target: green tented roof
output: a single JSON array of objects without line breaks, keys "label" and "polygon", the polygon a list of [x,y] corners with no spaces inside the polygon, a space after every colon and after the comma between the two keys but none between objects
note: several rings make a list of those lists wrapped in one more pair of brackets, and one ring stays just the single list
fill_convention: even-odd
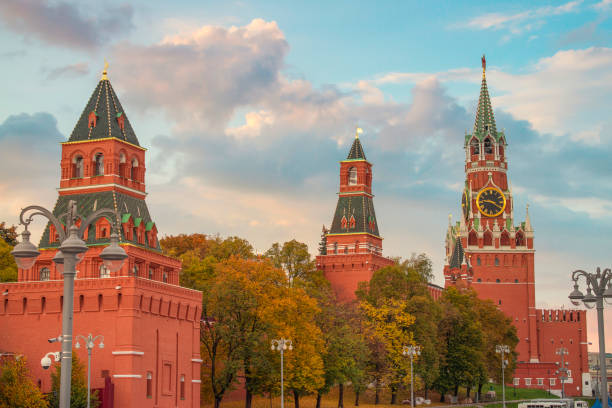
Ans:
[{"label": "green tented roof", "polygon": [[132,215],[128,213],[124,213],[122,216],[121,223],[125,223],[128,222],[131,216]]}]

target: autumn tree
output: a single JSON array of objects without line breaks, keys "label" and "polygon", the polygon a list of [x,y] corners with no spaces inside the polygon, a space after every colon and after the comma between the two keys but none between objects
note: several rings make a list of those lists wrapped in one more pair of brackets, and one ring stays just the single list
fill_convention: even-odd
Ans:
[{"label": "autumn tree", "polygon": [[17,237],[18,235],[16,231],[16,227],[14,225],[10,227],[6,226],[5,222],[0,222],[0,239],[4,240],[8,244],[12,247],[16,246],[18,242]]},{"label": "autumn tree", "polygon": [[[72,356],[71,389],[70,404],[71,408],[87,408],[87,380],[83,363],[73,349]],[[54,364],[54,369],[51,373],[52,390],[48,396],[49,408],[55,408],[59,407],[60,384],[61,370],[61,364]],[[91,408],[97,408],[99,405],[98,392],[94,390],[91,394]]]},{"label": "autumn tree", "polygon": [[0,282],[12,282],[17,281],[18,273],[18,269],[13,257],[10,252],[12,251],[13,247],[4,240],[0,238]]},{"label": "autumn tree", "polygon": [[10,358],[0,360],[0,407],[23,408],[47,408],[48,404],[40,390],[30,378],[25,357],[16,358],[18,359]]}]

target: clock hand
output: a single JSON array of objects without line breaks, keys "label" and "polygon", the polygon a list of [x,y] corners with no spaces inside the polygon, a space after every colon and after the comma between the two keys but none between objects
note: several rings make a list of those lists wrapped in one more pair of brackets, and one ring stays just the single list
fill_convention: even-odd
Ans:
[{"label": "clock hand", "polygon": [[483,202],[491,203],[492,204],[498,208],[500,208],[502,207],[493,201],[489,200],[483,200]]}]

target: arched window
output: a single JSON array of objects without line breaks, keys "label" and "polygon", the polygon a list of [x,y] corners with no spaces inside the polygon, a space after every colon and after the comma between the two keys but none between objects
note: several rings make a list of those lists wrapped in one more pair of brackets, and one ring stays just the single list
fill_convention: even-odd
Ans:
[{"label": "arched window", "polygon": [[337,254],[338,252],[338,243],[336,242],[334,242],[334,254]]},{"label": "arched window", "polygon": [[152,374],[151,372],[147,372],[146,377],[146,397],[148,398],[152,398]]},{"label": "arched window", "polygon": [[499,262],[500,263],[498,258],[496,256],[494,262],[495,266],[499,266]]},{"label": "arched window", "polygon": [[507,231],[503,231],[501,235],[500,241],[500,245],[503,246],[510,246],[510,237],[508,232]]},{"label": "arched window", "polygon": [[82,178],[83,176],[83,157],[79,155],[78,155],[73,158],[72,178]]},{"label": "arched window", "polygon": [[151,279],[152,281],[154,274],[154,272],[152,268],[149,268],[148,275],[148,279]]},{"label": "arched window", "polygon": [[119,176],[121,177],[125,177],[127,176],[126,171],[126,157],[124,153],[122,152],[120,153],[119,166]]},{"label": "arched window", "polygon": [[496,279],[496,283],[500,283],[501,282],[500,279]]},{"label": "arched window", "polygon": [[500,158],[503,158],[504,154],[504,149],[503,142],[502,144],[500,140],[500,143],[498,147],[499,153]]},{"label": "arched window", "polygon": [[470,143],[470,144],[471,155],[478,155],[479,153],[479,143],[477,139],[475,138],[473,138]]},{"label": "arched window", "polygon": [[130,177],[133,181],[139,181],[137,180],[138,174],[138,166],[139,164],[137,159],[135,158],[133,158],[131,162]]},{"label": "arched window", "polygon": [[472,246],[473,245],[478,245],[477,233],[476,232],[472,230],[469,234],[468,239],[468,245]]},{"label": "arched window", "polygon": [[50,279],[50,272],[49,268],[45,267],[43,267],[40,271],[40,280],[42,281],[46,281]]},{"label": "arched window", "polygon": [[493,144],[490,138],[488,136],[484,141],[484,153],[487,154],[493,154]]},{"label": "arched window", "polygon": [[349,176],[348,181],[348,185],[356,185],[357,183],[357,170],[355,167],[351,167],[348,172]]},{"label": "arched window", "polygon": [[163,274],[163,282],[167,283],[168,281],[168,275],[165,271]]},{"label": "arched window", "polygon": [[516,233],[516,246],[524,246],[525,244],[523,233],[520,231]]},{"label": "arched window", "polygon": [[477,266],[481,266],[481,258],[479,257],[477,257]]},{"label": "arched window", "polygon": [[180,380],[180,399],[183,400],[185,399],[185,375],[181,375]]},{"label": "arched window", "polygon": [[97,153],[94,158],[94,176],[99,176],[104,175],[104,155],[101,153]]},{"label": "arched window", "polygon": [[102,278],[109,278],[111,277],[110,272],[107,267],[103,264],[101,264],[99,270],[99,277]]},{"label": "arched window", "polygon": [[484,246],[492,246],[493,244],[492,234],[490,231],[486,231],[484,234]]}]

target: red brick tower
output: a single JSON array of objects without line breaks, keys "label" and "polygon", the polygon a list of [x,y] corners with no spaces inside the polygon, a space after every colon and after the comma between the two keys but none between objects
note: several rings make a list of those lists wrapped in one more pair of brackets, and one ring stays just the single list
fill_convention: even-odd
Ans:
[{"label": "red brick tower", "polygon": [[[524,222],[520,222],[515,218],[512,191],[507,177],[508,163],[505,155],[507,146],[505,134],[497,130],[487,86],[485,73],[486,63],[483,55],[483,76],[473,132],[465,135],[465,185],[461,200],[462,216],[457,224],[451,226],[450,219],[446,238],[446,263],[444,267],[445,286],[455,285],[460,287],[471,286],[481,298],[490,299],[514,321],[519,339],[517,348],[519,365],[516,372],[533,372],[542,378],[547,377],[546,385],[538,384],[542,388],[547,388],[554,374],[554,355],[546,346],[547,342],[569,348],[575,359],[576,373],[588,372],[586,364],[586,321],[584,312],[574,311],[537,311],[535,307],[534,234],[527,208]],[[563,322],[563,330],[551,330],[553,322]]]},{"label": "red brick tower", "polygon": [[[92,361],[92,388],[104,388],[106,376],[114,383],[114,406],[171,407],[199,407],[200,383],[199,326],[201,306],[201,292],[179,287],[180,262],[162,254],[157,237],[157,228],[145,201],[145,150],[141,146],[105,72],[89,100],[68,141],[62,144],[60,193],[53,212],[56,216],[64,213],[70,200],[76,200],[79,215],[85,218],[98,209],[109,208],[116,210],[116,219],[101,217],[90,226],[83,238],[89,248],[76,267],[74,318],[74,334],[100,334],[104,336],[105,349],[96,349]],[[39,362],[44,353],[58,349],[47,343],[47,338],[56,337],[61,331],[61,311],[63,283],[62,276],[52,260],[60,244],[56,228],[49,222],[40,240],[41,254],[32,268],[18,271],[18,283],[0,283],[0,288],[5,295],[0,303],[0,346],[4,350],[26,355],[32,373],[44,392],[50,392],[49,372],[41,369]],[[113,274],[105,268],[99,254],[110,241],[111,224],[119,225],[120,243],[128,255],[122,268]],[[86,359],[86,352],[83,347],[79,352],[81,359]]]},{"label": "red brick tower", "polygon": [[372,182],[372,164],[366,160],[364,151],[357,133],[354,141],[346,160],[340,162],[340,188],[338,202],[330,230],[323,229],[323,240],[320,250],[320,255],[316,258],[318,268],[324,272],[326,277],[330,281],[340,300],[347,301],[355,299],[355,293],[359,282],[369,281],[374,271],[384,266],[392,264],[391,260],[382,256],[382,240],[380,236],[373,205]]}]

